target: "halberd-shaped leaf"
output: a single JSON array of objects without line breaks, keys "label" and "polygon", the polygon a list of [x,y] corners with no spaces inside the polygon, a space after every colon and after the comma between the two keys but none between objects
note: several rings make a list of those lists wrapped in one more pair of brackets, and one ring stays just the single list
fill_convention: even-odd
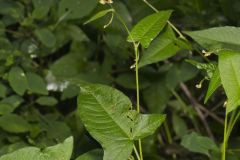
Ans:
[{"label": "halberd-shaped leaf", "polygon": [[175,35],[170,26],[168,26],[165,31],[158,36],[160,37],[157,37],[143,53],[143,55],[140,60],[139,65],[139,67],[142,67],[148,64],[156,63],[157,62],[164,60],[176,54],[180,49],[180,47],[174,42],[178,40],[177,39],[175,36]]},{"label": "halberd-shaped leaf", "polygon": [[12,153],[7,154],[0,157],[0,160],[70,160],[73,148],[73,139],[72,137],[68,137],[63,143],[55,145],[55,146],[48,147],[42,150],[38,148],[34,147],[28,147],[21,149],[18,150]]},{"label": "halberd-shaped leaf", "polygon": [[134,141],[152,134],[160,124],[164,121],[165,117],[164,115],[142,115],[132,110],[131,111],[132,105],[129,99],[122,93],[110,87],[102,85],[97,85],[91,84],[81,88],[81,92],[78,98],[78,111],[83,122],[85,126],[89,132],[102,146],[104,150],[104,160],[127,160],[132,152],[133,144]]},{"label": "halberd-shaped leaf", "polygon": [[14,67],[10,70],[8,78],[10,85],[15,92],[20,95],[23,95],[27,88],[28,88],[27,79],[25,74],[23,70],[19,67]]},{"label": "halberd-shaped leaf", "polygon": [[222,50],[219,54],[219,68],[221,80],[228,99],[227,107],[227,111],[228,113],[232,111],[237,108],[240,104],[240,60],[240,53],[238,52],[231,51],[227,50],[223,51]]},{"label": "halberd-shaped leaf", "polygon": [[225,27],[218,27],[202,30],[198,31],[186,32],[184,32],[188,35],[201,45],[207,49],[210,50],[227,49],[240,50],[240,43],[239,39],[240,35],[240,27],[235,27],[227,26]]},{"label": "halberd-shaped leaf", "polygon": [[173,11],[167,10],[169,11],[161,11],[157,13],[151,14],[153,15],[148,16],[143,19],[138,23],[134,27],[131,32],[131,34],[128,38],[128,41],[131,42],[140,42],[144,48],[148,48],[149,45],[158,34],[162,31],[164,27],[167,23],[167,21],[169,18],[172,12]]}]

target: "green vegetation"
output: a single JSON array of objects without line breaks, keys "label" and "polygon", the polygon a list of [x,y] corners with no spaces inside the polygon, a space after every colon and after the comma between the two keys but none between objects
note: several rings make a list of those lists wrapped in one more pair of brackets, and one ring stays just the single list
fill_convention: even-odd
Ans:
[{"label": "green vegetation", "polygon": [[0,160],[133,160],[240,160],[240,140],[238,122],[240,115],[239,109],[240,101],[240,32],[239,23],[240,3],[236,0],[148,0],[37,0],[0,0],[0,151]]}]

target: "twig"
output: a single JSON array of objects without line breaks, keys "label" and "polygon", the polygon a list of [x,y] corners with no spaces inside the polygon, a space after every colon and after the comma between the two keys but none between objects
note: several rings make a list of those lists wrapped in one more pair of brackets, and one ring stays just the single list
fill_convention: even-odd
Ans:
[{"label": "twig", "polygon": [[198,103],[194,97],[192,95],[187,87],[184,83],[180,83],[180,86],[181,88],[184,92],[189,100],[196,111],[205,128],[206,128],[206,130],[210,138],[212,138],[214,141],[215,139],[211,130],[204,116],[204,115],[200,109]]}]

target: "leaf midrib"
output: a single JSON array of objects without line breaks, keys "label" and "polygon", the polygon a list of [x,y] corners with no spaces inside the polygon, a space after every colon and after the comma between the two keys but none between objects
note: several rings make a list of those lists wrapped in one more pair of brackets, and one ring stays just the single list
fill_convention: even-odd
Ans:
[{"label": "leaf midrib", "polygon": [[122,125],[120,125],[116,122],[108,111],[103,107],[101,106],[105,106],[103,105],[102,104],[94,94],[94,92],[90,91],[90,94],[96,99],[97,103],[100,103],[98,104],[102,107],[100,108],[104,108],[103,109],[112,120],[121,130],[123,134],[124,133],[124,134],[126,137],[127,138],[130,140],[130,135],[129,137],[128,133],[125,132],[125,130],[120,126]]}]

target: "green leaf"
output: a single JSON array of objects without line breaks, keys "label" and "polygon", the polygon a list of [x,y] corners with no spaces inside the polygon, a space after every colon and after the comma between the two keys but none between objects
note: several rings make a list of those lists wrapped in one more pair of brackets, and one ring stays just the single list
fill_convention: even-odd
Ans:
[{"label": "green leaf", "polygon": [[53,98],[55,97],[45,96],[41,96],[43,97],[40,97],[35,101],[39,104],[45,106],[54,106],[58,103],[57,99]]},{"label": "green leaf", "polygon": [[3,130],[14,133],[19,133],[28,132],[31,128],[31,127],[26,120],[25,120],[21,117],[17,115],[13,114],[6,114],[8,115],[4,115],[0,117],[0,126]]},{"label": "green leaf", "polygon": [[76,160],[102,160],[103,155],[102,150],[98,149],[94,149],[96,150],[92,150],[86,153],[85,153],[77,158]]},{"label": "green leaf", "polygon": [[148,16],[143,19],[135,26],[134,27],[131,32],[131,36],[128,37],[128,41],[131,42],[140,42],[143,46],[144,48],[148,48],[149,45],[153,40],[161,31],[167,23],[167,21],[169,18],[172,12],[173,11],[161,11],[159,12]]},{"label": "green leaf", "polygon": [[55,146],[48,147],[44,149],[40,149],[35,147],[28,147],[21,149],[18,150],[12,153],[7,154],[0,157],[0,160],[16,160],[14,159],[21,160],[70,160],[73,148],[73,139],[72,137],[68,137],[63,143],[55,145]]},{"label": "green leaf", "polygon": [[217,89],[217,88],[221,86],[221,80],[220,75],[218,67],[213,74],[210,81],[206,95],[205,100],[204,98],[204,103],[206,103],[210,97]]},{"label": "green leaf", "polygon": [[27,80],[26,76],[23,70],[19,67],[14,67],[10,70],[8,78],[10,85],[15,92],[20,95],[23,95],[28,87]]},{"label": "green leaf", "polygon": [[168,26],[165,31],[158,36],[150,45],[147,50],[144,51],[139,63],[139,67],[143,67],[143,66],[161,61],[173,56],[174,55],[180,50],[180,47],[174,42],[177,40],[173,31],[170,26]]},{"label": "green leaf", "polygon": [[47,95],[48,93],[47,89],[46,88],[46,83],[45,83],[43,78],[38,75],[34,73],[29,72],[27,73],[26,74],[28,82],[29,90],[30,91],[34,93],[42,94],[43,95]]},{"label": "green leaf", "polygon": [[202,30],[198,31],[186,32],[184,32],[188,35],[201,45],[207,49],[212,51],[222,49],[227,49],[240,50],[240,43],[239,39],[240,35],[240,29],[239,27],[235,27],[227,26],[225,27],[218,27]]},{"label": "green leaf", "polygon": [[8,114],[14,111],[15,107],[10,104],[6,103],[0,103],[0,115],[3,115]]},{"label": "green leaf", "polygon": [[56,42],[56,38],[54,34],[48,29],[46,28],[41,28],[43,29],[38,29],[34,31],[35,36],[36,36],[41,43],[45,46],[51,48],[55,46]]},{"label": "green leaf", "polygon": [[97,0],[65,0],[61,0],[59,3],[58,16],[60,21],[62,21],[62,19],[77,19],[82,18],[88,15],[96,6],[98,2]]},{"label": "green leaf", "polygon": [[219,54],[219,70],[222,83],[228,99],[227,109],[227,113],[231,112],[232,111],[238,107],[239,104],[240,106],[240,62],[240,54],[239,52],[231,51],[225,50],[227,51],[221,51]]},{"label": "green leaf", "polygon": [[114,12],[114,9],[106,9],[108,10],[104,10],[97,13],[84,23],[85,24],[87,24],[100,18],[104,16],[110,12]]},{"label": "green leaf", "polygon": [[34,10],[32,14],[32,17],[36,19],[41,19],[47,16],[48,13],[53,2],[53,0],[33,0]]},{"label": "green leaf", "polygon": [[12,95],[12,96],[5,98],[1,101],[1,103],[5,103],[10,104],[15,108],[17,108],[23,101],[22,97],[21,97],[17,95]]},{"label": "green leaf", "polygon": [[208,156],[209,156],[209,151],[212,150],[216,150],[218,149],[216,145],[213,141],[213,140],[207,137],[205,137],[201,136],[194,132],[190,133],[192,134],[186,135],[184,136],[181,142],[181,145],[188,149],[188,150],[192,152],[204,154]]},{"label": "green leaf", "polygon": [[92,84],[81,88],[81,92],[78,98],[78,112],[85,126],[89,132],[102,146],[104,150],[104,160],[127,160],[132,152],[134,140],[145,137],[152,134],[156,129],[164,120],[165,116],[156,114],[152,115],[142,115],[136,112],[131,110],[132,105],[129,99],[122,93],[110,87],[102,85],[94,85]]},{"label": "green leaf", "polygon": [[5,98],[7,94],[7,88],[4,84],[0,83],[0,98]]},{"label": "green leaf", "polygon": [[185,122],[182,118],[175,114],[174,114],[172,118],[172,120],[173,128],[177,136],[181,137],[180,138],[186,135],[188,131],[188,130],[187,126]]}]

